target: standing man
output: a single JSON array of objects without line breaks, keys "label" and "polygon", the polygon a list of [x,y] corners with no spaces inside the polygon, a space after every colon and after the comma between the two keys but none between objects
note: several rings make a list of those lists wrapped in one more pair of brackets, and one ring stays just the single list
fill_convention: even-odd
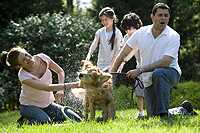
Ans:
[{"label": "standing man", "polygon": [[132,51],[136,49],[140,50],[141,63],[140,67],[127,72],[127,76],[130,78],[134,78],[140,75],[145,86],[144,95],[147,108],[147,116],[164,116],[168,115],[168,110],[170,98],[170,90],[173,86],[177,84],[180,78],[181,70],[178,64],[178,54],[180,43],[180,37],[178,33],[167,25],[169,21],[170,15],[170,9],[166,4],[162,3],[158,3],[152,8],[151,18],[153,23],[154,24],[142,27],[135,32],[126,43],[114,62],[111,71],[116,72],[118,68],[128,54]]}]

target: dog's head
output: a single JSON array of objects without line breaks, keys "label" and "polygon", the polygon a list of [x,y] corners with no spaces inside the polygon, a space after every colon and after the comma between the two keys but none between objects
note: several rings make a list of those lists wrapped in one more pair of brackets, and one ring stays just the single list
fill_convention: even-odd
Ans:
[{"label": "dog's head", "polygon": [[81,82],[81,84],[89,85],[94,86],[102,86],[103,84],[104,83],[110,79],[111,79],[111,75],[108,73],[106,73],[102,71],[96,66],[94,66],[91,62],[87,61],[83,61],[83,66],[81,72],[79,74],[79,78]]},{"label": "dog's head", "polygon": [[86,60],[82,60],[81,62],[82,68],[81,66],[81,71],[83,71],[91,68],[95,66],[92,64],[92,62]]}]

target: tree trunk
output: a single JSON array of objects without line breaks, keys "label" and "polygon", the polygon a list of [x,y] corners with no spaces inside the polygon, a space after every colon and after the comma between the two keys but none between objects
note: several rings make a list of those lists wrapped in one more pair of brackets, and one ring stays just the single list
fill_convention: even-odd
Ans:
[{"label": "tree trunk", "polygon": [[73,0],[67,0],[67,13],[70,14],[73,12]]}]

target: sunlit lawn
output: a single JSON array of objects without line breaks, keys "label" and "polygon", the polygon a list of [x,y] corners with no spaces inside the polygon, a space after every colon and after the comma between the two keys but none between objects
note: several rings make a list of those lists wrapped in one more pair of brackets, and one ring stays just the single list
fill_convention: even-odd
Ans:
[{"label": "sunlit lawn", "polygon": [[[134,117],[136,117],[136,110],[134,109],[131,109],[127,110],[117,111],[117,118],[116,120],[104,123],[99,123],[92,121],[88,122],[74,123],[67,121],[62,124],[44,125],[33,125],[35,126],[24,125],[21,127],[17,127],[16,121],[19,117],[19,112],[17,111],[0,113],[0,126],[1,130],[0,132],[5,133],[9,132],[10,133],[15,133],[13,132],[22,133],[20,132],[29,133],[121,133],[146,132],[159,133],[163,132],[164,133],[169,132],[169,133],[173,132],[192,133],[199,133],[200,131],[200,115],[196,116],[188,116],[182,117],[180,116],[174,117],[170,120],[160,120],[160,118],[153,118],[142,120],[138,120]],[[197,112],[200,113],[200,111]]]}]

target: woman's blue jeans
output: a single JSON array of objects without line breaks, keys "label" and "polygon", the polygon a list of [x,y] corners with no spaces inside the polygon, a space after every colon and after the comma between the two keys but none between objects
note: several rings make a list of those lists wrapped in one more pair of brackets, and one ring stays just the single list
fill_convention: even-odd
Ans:
[{"label": "woman's blue jeans", "polygon": [[65,116],[68,116],[66,117],[72,120],[77,121],[79,121],[76,119],[80,119],[81,120],[80,116],[71,110],[70,109],[66,109],[64,110],[65,114],[66,115],[64,115],[62,111],[64,108],[64,106],[55,103],[51,103],[48,107],[44,108],[36,107],[38,106],[26,105],[21,105],[20,108],[20,113],[24,118],[28,119],[29,123],[29,124],[40,123],[40,124],[47,123],[57,122],[58,123],[62,122],[67,119],[66,118]]}]

